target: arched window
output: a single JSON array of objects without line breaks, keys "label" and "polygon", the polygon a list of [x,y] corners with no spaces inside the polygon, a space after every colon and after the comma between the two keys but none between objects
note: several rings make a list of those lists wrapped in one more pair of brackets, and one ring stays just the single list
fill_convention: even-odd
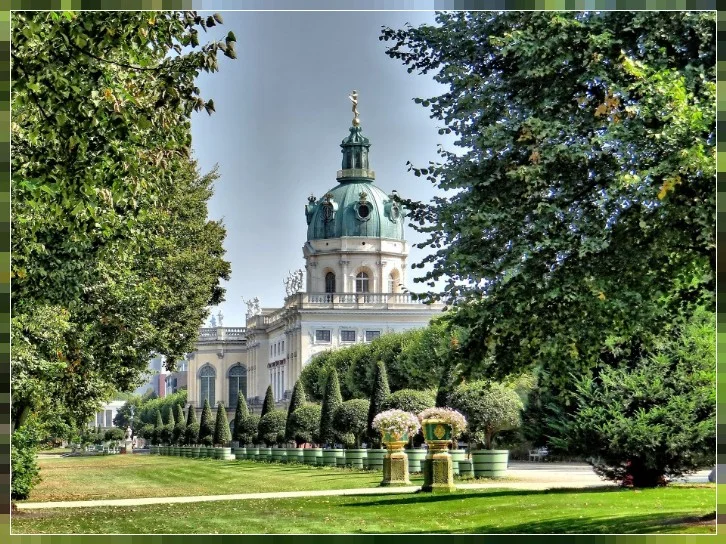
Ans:
[{"label": "arched window", "polygon": [[236,407],[240,393],[246,400],[247,382],[247,369],[239,363],[230,369],[228,373],[229,385],[229,407]]},{"label": "arched window", "polygon": [[389,293],[397,293],[399,290],[399,283],[400,283],[398,271],[394,270],[389,276],[388,281],[388,289]]},{"label": "arched window", "polygon": [[205,399],[209,401],[210,406],[215,406],[215,383],[216,373],[214,369],[211,365],[207,364],[199,371],[200,387],[200,405],[203,405]]},{"label": "arched window", "polygon": [[368,274],[364,272],[360,272],[356,277],[356,293],[365,293],[369,292],[369,279]]},{"label": "arched window", "polygon": [[328,272],[325,277],[325,293],[335,293],[336,287],[336,278],[334,272]]}]

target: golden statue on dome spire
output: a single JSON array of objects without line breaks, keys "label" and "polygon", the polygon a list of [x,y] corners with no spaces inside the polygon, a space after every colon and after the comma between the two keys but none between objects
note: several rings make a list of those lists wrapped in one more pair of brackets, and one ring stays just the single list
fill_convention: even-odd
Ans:
[{"label": "golden statue on dome spire", "polygon": [[352,122],[353,126],[360,126],[360,120],[358,116],[359,114],[357,107],[358,103],[358,95],[357,90],[353,90],[351,95],[349,95],[349,99],[351,100],[352,104],[352,110],[354,117]]}]

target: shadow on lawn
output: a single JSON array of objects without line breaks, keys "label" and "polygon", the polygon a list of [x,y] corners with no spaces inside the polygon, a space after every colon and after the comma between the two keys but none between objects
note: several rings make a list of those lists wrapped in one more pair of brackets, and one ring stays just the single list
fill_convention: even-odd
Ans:
[{"label": "shadow on lawn", "polygon": [[409,531],[412,533],[449,532],[459,532],[473,534],[571,534],[575,533],[586,534],[649,534],[667,531],[674,534],[687,534],[689,530],[710,527],[714,533],[716,528],[715,517],[715,512],[702,516],[694,516],[689,512],[669,512],[640,515],[626,515],[615,517],[591,518],[570,517],[524,523],[502,527],[492,524],[475,527],[465,526],[459,531],[455,528],[451,528],[447,531]]}]

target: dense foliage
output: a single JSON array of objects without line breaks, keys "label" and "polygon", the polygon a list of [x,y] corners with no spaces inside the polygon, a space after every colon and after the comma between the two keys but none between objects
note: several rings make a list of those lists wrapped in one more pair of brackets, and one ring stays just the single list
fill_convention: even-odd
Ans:
[{"label": "dense foliage", "polygon": [[606,368],[595,378],[583,377],[577,384],[577,411],[565,422],[567,439],[554,439],[554,444],[569,451],[580,452],[589,458],[596,472],[606,478],[640,487],[650,487],[664,482],[664,476],[677,476],[704,466],[713,466],[715,462],[716,428],[715,351],[715,315],[702,309],[690,320],[673,328],[669,337],[661,343],[653,354],[644,358],[632,369]]},{"label": "dense foliage", "polygon": [[435,407],[435,396],[431,390],[421,391],[409,389],[403,389],[390,394],[383,403],[383,410],[397,409],[417,414],[428,408]]},{"label": "dense foliage", "polygon": [[471,442],[484,445],[485,449],[492,449],[493,439],[496,434],[501,431],[518,427],[521,423],[521,413],[524,407],[520,398],[515,390],[500,383],[483,381],[473,381],[457,386],[452,395],[452,406],[464,414],[467,418],[469,430],[468,435]]},{"label": "dense foliage", "polygon": [[185,440],[186,426],[186,422],[184,417],[183,408],[181,404],[177,404],[174,406],[175,420],[175,424],[173,432],[173,443],[179,445],[183,444]]},{"label": "dense foliage", "polygon": [[411,169],[446,192],[429,203],[407,202],[416,228],[429,236],[421,246],[434,250],[419,266],[432,265],[420,280],[434,287],[439,279],[445,282],[443,294],[429,292],[429,298],[442,298],[456,307],[454,322],[471,331],[461,349],[470,359],[466,372],[484,369],[496,379],[523,367],[540,366],[543,386],[571,401],[571,374],[586,374],[601,366],[635,362],[679,315],[687,318],[698,304],[712,308],[715,282],[715,14],[711,12],[469,12],[438,12],[436,25],[383,30],[381,38],[389,43],[388,55],[406,64],[410,72],[429,73],[448,89],[439,96],[417,100],[442,124],[440,132],[456,135],[457,153],[440,148],[440,162]]},{"label": "dense foliage", "polygon": [[198,439],[198,443],[208,446],[212,445],[214,437],[214,431],[211,408],[208,399],[205,398],[201,415]]},{"label": "dense foliage", "polygon": [[265,415],[275,409],[274,397],[271,384],[269,385],[266,391],[261,411],[261,418]]},{"label": "dense foliage", "polygon": [[343,402],[337,409],[334,414],[334,426],[338,441],[348,448],[360,448],[362,439],[366,432],[367,428],[367,420],[370,404],[368,400],[364,399],[354,399]]},{"label": "dense foliage", "polygon": [[373,387],[370,398],[369,409],[367,420],[367,437],[370,442],[376,446],[380,445],[380,433],[373,429],[372,424],[374,417],[383,410],[383,404],[390,393],[385,364],[381,361],[377,361],[374,378]]},{"label": "dense foliage", "polygon": [[40,437],[39,426],[34,417],[30,417],[22,427],[15,430],[12,435],[11,448],[11,499],[16,500],[27,499],[32,489],[40,480],[39,469],[36,458],[37,446]]},{"label": "dense foliage", "polygon": [[40,424],[53,426],[58,418],[74,428],[85,424],[101,404],[118,391],[128,391],[139,385],[153,352],[173,361],[191,349],[208,307],[224,299],[220,281],[229,277],[229,264],[223,260],[224,226],[207,218],[207,204],[215,174],[201,176],[191,158],[191,115],[194,110],[214,111],[214,102],[202,99],[194,82],[200,73],[218,70],[217,51],[235,58],[233,33],[224,41],[200,45],[199,32],[222,21],[220,16],[203,17],[194,12],[104,11],[66,12],[14,11],[11,18],[12,126],[12,322],[12,430],[20,428],[31,414],[37,414]]},{"label": "dense foliage", "polygon": [[302,384],[299,379],[295,384],[292,391],[290,403],[289,403],[287,412],[286,429],[286,439],[290,441],[294,439],[294,434],[290,425],[292,414],[298,409],[306,404],[306,395]]},{"label": "dense foliage", "polygon": [[220,446],[224,446],[228,444],[231,439],[231,434],[226,412],[226,409],[223,402],[219,402],[217,408],[215,425],[213,439],[213,444]]},{"label": "dense foliage", "polygon": [[248,414],[242,421],[238,429],[235,425],[235,439],[239,442],[240,446],[256,443],[258,439],[258,429],[260,420],[260,416],[253,414]]},{"label": "dense foliage", "polygon": [[315,444],[320,443],[319,431],[321,418],[321,408],[320,404],[308,403],[293,412],[286,426],[286,435],[290,433],[298,448],[306,443]]},{"label": "dense foliage", "polygon": [[337,409],[343,402],[340,389],[337,371],[333,368],[328,375],[325,391],[322,403],[320,425],[320,441],[324,444],[332,444],[336,442],[335,421],[335,413]]},{"label": "dense foliage", "polygon": [[246,400],[243,395],[238,395],[237,404],[235,410],[235,414],[232,427],[233,440],[237,440],[238,430],[242,428],[243,422],[249,415],[249,411]]},{"label": "dense foliage", "polygon": [[195,410],[193,406],[189,405],[187,409],[186,428],[185,427],[184,441],[186,445],[196,444],[198,439],[200,426],[196,419],[196,415]]},{"label": "dense foliage", "polygon": [[268,446],[281,445],[285,442],[285,428],[287,417],[285,410],[279,410],[275,409],[267,413],[259,419],[258,430],[259,440]]}]

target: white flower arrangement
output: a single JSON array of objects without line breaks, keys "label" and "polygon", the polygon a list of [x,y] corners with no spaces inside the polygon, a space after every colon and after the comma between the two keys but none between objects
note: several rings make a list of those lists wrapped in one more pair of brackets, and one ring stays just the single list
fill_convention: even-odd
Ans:
[{"label": "white flower arrangement", "polygon": [[467,429],[467,422],[464,416],[459,412],[453,409],[447,408],[441,408],[435,407],[433,408],[429,408],[418,414],[418,417],[421,422],[428,419],[432,419],[441,420],[451,425],[452,429],[452,438],[457,438]]},{"label": "white flower arrangement", "polygon": [[387,433],[393,436],[402,436],[407,433],[410,435],[417,433],[420,428],[420,423],[417,417],[412,413],[396,409],[392,409],[380,413],[375,416],[372,423],[372,428],[382,433]]}]

